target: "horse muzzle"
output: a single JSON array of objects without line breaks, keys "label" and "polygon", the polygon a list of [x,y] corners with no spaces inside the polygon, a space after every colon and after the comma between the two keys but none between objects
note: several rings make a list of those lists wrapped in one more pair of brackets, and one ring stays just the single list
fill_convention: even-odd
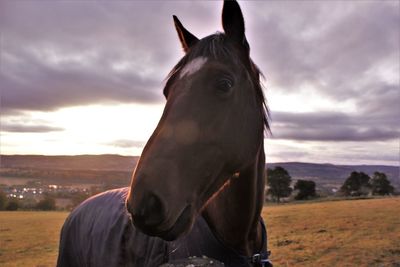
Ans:
[{"label": "horse muzzle", "polygon": [[190,230],[193,223],[193,215],[194,213],[191,205],[186,205],[176,217],[169,214],[166,206],[159,196],[153,193],[148,193],[137,200],[133,195],[133,197],[129,196],[126,203],[127,209],[131,216],[133,224],[137,229],[150,236],[157,236],[168,241],[175,240],[183,234]]}]

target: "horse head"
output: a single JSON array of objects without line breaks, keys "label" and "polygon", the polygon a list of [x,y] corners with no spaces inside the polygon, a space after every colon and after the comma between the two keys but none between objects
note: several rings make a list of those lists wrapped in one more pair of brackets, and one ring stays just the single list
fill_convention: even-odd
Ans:
[{"label": "horse head", "polygon": [[260,72],[250,58],[250,49],[245,34],[243,15],[236,1],[225,1],[222,12],[223,33],[218,33],[199,39],[184,28],[178,18],[174,16],[174,23],[185,54],[169,74],[164,90],[164,94],[167,100],[162,116],[154,132],[148,141],[144,149],[133,175],[129,194],[126,201],[128,211],[135,226],[148,235],[161,237],[166,240],[174,240],[190,230],[196,217],[213,198],[239,172],[253,162],[262,143],[264,127],[267,123],[264,99],[260,83]]}]

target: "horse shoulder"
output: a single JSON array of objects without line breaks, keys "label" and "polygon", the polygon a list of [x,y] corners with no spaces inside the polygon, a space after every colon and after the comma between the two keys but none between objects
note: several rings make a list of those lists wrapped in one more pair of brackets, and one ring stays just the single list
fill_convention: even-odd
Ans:
[{"label": "horse shoulder", "polygon": [[120,189],[110,190],[92,197],[86,200],[73,210],[66,220],[62,228],[61,233],[58,262],[57,266],[119,266],[119,261],[121,250],[121,243],[126,227],[130,224],[129,217],[125,208],[125,198],[129,188],[122,188]]},{"label": "horse shoulder", "polygon": [[110,190],[90,198],[85,201],[72,211],[62,227],[58,262],[57,267],[92,266],[100,267],[103,266],[111,267],[118,266],[158,266],[166,261],[167,251],[167,242],[157,237],[151,237],[144,234],[136,229],[131,222],[125,207],[125,201],[129,188],[122,188],[120,189]]}]

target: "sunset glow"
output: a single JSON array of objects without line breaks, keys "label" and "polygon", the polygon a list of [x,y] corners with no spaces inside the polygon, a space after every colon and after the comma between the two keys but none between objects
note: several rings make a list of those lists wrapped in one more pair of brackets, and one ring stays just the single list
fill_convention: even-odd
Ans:
[{"label": "sunset glow", "polygon": [[[93,105],[89,106],[65,108],[50,113],[46,112],[30,112],[25,121],[26,125],[40,121],[57,129],[46,133],[2,133],[2,151],[7,151],[7,154],[37,154],[37,151],[43,151],[42,154],[51,155],[59,155],[60,153],[69,155],[84,154],[107,154],[140,155],[142,148],[156,126],[161,115],[163,107],[162,105],[120,105],[110,106]],[[19,118],[10,116],[7,120],[2,121],[3,124],[13,122]]]}]

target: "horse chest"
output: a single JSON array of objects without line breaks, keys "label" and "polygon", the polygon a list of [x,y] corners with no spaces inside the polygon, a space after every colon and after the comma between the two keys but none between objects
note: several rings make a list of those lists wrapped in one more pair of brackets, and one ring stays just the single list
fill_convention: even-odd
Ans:
[{"label": "horse chest", "polygon": [[200,257],[205,256],[224,262],[226,266],[249,266],[245,260],[222,245],[214,236],[203,218],[199,217],[191,231],[184,237],[176,241],[168,242],[160,238],[148,236],[137,230],[131,223],[125,208],[125,199],[129,189],[123,188],[109,191],[91,198],[83,203],[71,213],[63,226],[60,243],[60,251],[57,267],[87,266],[106,267],[121,266],[132,266],[149,267],[158,266],[164,263],[178,259],[182,259],[194,256]]}]

